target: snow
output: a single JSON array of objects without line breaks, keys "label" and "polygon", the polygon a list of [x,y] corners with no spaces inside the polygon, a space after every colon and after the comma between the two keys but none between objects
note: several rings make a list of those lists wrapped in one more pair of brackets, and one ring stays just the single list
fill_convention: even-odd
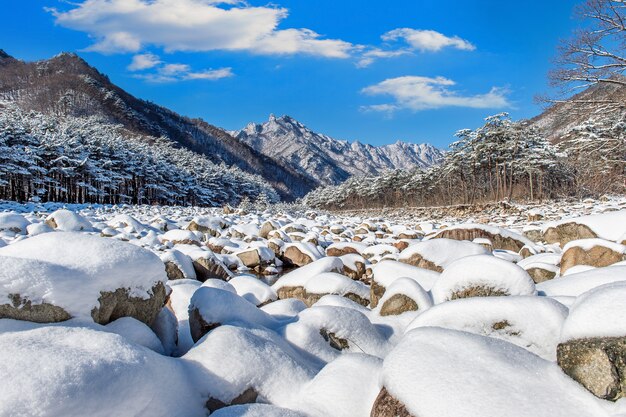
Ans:
[{"label": "snow", "polygon": [[167,358],[114,334],[80,327],[44,326],[35,328],[0,333],[0,373],[5,380],[0,389],[0,415],[57,416],[181,416],[205,416],[204,403],[201,393],[188,379],[184,368],[175,360]]},{"label": "snow", "polygon": [[49,215],[46,219],[47,222],[53,220],[56,225],[55,229],[61,231],[68,232],[91,231],[92,227],[90,222],[79,214],[66,209],[60,209]]},{"label": "snow", "polygon": [[272,287],[276,291],[284,287],[293,287],[304,286],[309,279],[314,276],[326,272],[341,272],[343,269],[343,264],[339,258],[335,257],[325,257],[302,267],[301,267],[282,276]]},{"label": "snow", "polygon": [[276,328],[280,322],[243,298],[228,291],[215,288],[205,287],[201,287],[192,295],[189,307],[189,311],[196,309],[207,324],[235,324],[247,326],[263,326],[269,328]]},{"label": "snow", "polygon": [[568,309],[558,302],[545,297],[525,296],[512,296],[508,297],[480,297],[455,300],[439,304],[421,314],[407,327],[407,331],[422,327],[438,327],[469,332],[504,340],[524,348],[548,360],[556,361],[556,347],[559,341],[558,336],[568,313]]},{"label": "snow", "polygon": [[486,287],[501,291],[509,295],[535,295],[535,284],[525,270],[516,265],[489,255],[477,255],[459,259],[448,266],[434,284],[431,290],[434,302],[438,304],[447,300],[456,292],[470,287]]},{"label": "snow", "polygon": [[274,333],[264,329],[250,329],[225,325],[215,329],[203,337],[182,359],[193,367],[190,375],[196,386],[210,387],[210,396],[228,403],[249,388],[255,389],[261,399],[279,406],[287,406],[304,384],[310,381],[314,374],[313,370],[300,363],[298,355]]},{"label": "snow", "polygon": [[0,213],[0,230],[12,230],[18,233],[25,233],[30,223],[29,221],[25,219],[22,215],[14,213]]},{"label": "snow", "polygon": [[351,293],[368,300],[370,296],[370,291],[368,286],[360,282],[351,279],[338,273],[332,272],[326,272],[313,276],[304,283],[304,287],[307,293],[318,294],[331,294],[346,295]]},{"label": "snow", "polygon": [[107,330],[117,334],[134,343],[143,346],[160,354],[164,354],[165,352],[162,343],[154,332],[145,324],[131,317],[121,317],[105,326]]},{"label": "snow", "polygon": [[422,286],[426,290],[430,290],[433,285],[438,279],[440,274],[436,272],[416,267],[396,261],[389,260],[385,260],[378,263],[372,268],[373,276],[373,280],[384,287],[389,287],[397,278],[406,277],[412,279]]},{"label": "snow", "polygon": [[316,375],[314,379],[303,387],[297,401],[297,409],[314,417],[369,417],[372,406],[379,390],[378,381],[382,367],[382,359],[361,353],[349,353],[341,356],[327,365]]},{"label": "snow", "polygon": [[287,409],[266,404],[247,404],[245,405],[236,405],[220,409],[210,415],[213,417],[308,417],[305,415],[292,410]]},{"label": "snow", "polygon": [[399,256],[399,260],[407,260],[416,254],[440,267],[445,269],[448,265],[456,260],[467,256],[488,254],[489,252],[483,247],[477,244],[471,242],[454,240],[443,238],[439,238],[416,243],[410,246],[401,252]]},{"label": "snow", "polygon": [[159,258],[148,250],[120,241],[93,236],[82,233],[57,232],[44,234],[29,238],[0,249],[0,256],[3,266],[0,273],[0,304],[8,303],[8,294],[18,294],[23,298],[27,298],[34,304],[45,302],[61,307],[72,316],[91,319],[92,308],[99,307],[101,292],[112,292],[119,288],[128,288],[131,296],[146,299],[152,295],[151,290],[158,283],[165,283],[167,279],[163,265]]},{"label": "snow", "polygon": [[269,286],[253,276],[247,275],[240,275],[231,279],[228,283],[235,289],[237,294],[255,306],[276,300],[277,298],[276,292]]},{"label": "snow", "polygon": [[592,289],[580,295],[570,309],[570,313],[561,331],[561,342],[577,339],[600,337],[626,337],[626,306],[623,302],[626,298],[626,282],[622,281],[603,285]]},{"label": "snow", "polygon": [[181,280],[168,281],[168,285],[171,289],[171,293],[169,299],[171,307],[178,322],[178,346],[176,351],[177,357],[187,352],[194,344],[191,334],[189,324],[189,313],[188,311],[191,299],[196,290],[201,286],[200,282],[195,280],[179,279]]},{"label": "snow", "polygon": [[178,229],[173,229],[175,230],[170,230],[161,236],[161,241],[166,242],[166,241],[173,242],[179,242],[187,240],[193,242],[199,242],[199,240],[195,233],[191,231]]},{"label": "snow", "polygon": [[604,268],[596,268],[582,272],[569,275],[544,282],[537,285],[537,289],[540,294],[550,296],[578,296],[596,287],[613,282],[626,281],[626,266],[620,265],[621,266],[612,265]]},{"label": "snow", "polygon": [[385,338],[363,313],[351,308],[327,306],[314,306],[303,311],[298,315],[297,320],[279,329],[279,333],[289,342],[306,352],[320,363],[325,364],[335,359],[340,355],[339,351],[332,347],[319,332],[323,329],[329,333],[334,333],[337,337],[348,341],[349,348],[342,352],[365,353],[383,358],[390,348]]},{"label": "snow", "polygon": [[[381,382],[394,397],[403,403],[412,415],[423,417],[453,416],[458,417],[495,416],[540,417],[608,416],[599,400],[563,373],[558,366],[508,342],[464,332],[439,328],[425,327],[410,331],[389,355],[384,360]],[[443,397],[443,393],[454,393]]]}]

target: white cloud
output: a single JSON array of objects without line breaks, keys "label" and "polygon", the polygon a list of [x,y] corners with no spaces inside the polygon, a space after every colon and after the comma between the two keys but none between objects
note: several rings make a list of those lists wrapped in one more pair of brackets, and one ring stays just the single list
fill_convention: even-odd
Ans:
[{"label": "white cloud", "polygon": [[55,16],[57,25],[88,33],[96,41],[87,49],[104,53],[137,52],[147,46],[157,46],[169,51],[205,51],[218,50],[241,51],[260,54],[305,54],[333,58],[347,58],[356,46],[342,40],[324,39],[314,31],[307,29],[293,29],[279,30],[278,25],[288,14],[286,9],[275,7],[253,7],[235,0],[85,0],[64,11],[48,9]]},{"label": "white cloud", "polygon": [[387,95],[393,98],[394,102],[361,107],[365,111],[374,111],[390,113],[399,110],[405,109],[416,111],[446,107],[487,108],[507,108],[511,106],[507,98],[508,91],[502,88],[494,87],[487,93],[474,95],[462,95],[449,88],[455,85],[455,81],[442,77],[433,78],[417,76],[406,76],[384,80],[377,84],[364,88],[361,93],[372,95]]},{"label": "white cloud", "polygon": [[127,68],[128,70],[133,71],[139,71],[149,69],[159,65],[161,61],[158,56],[148,53],[140,54],[133,56],[132,62]]},{"label": "white cloud", "polygon": [[384,50],[379,48],[374,48],[364,52],[357,63],[357,67],[362,68],[366,67],[372,64],[376,59],[385,58],[392,58],[405,55],[408,55],[412,53],[409,49],[388,50]]},{"label": "white cloud", "polygon": [[212,70],[208,70],[197,72],[189,72],[184,75],[182,79],[189,80],[215,80],[232,77],[234,74],[231,67],[227,67],[219,69]]},{"label": "white cloud", "polygon": [[449,47],[461,50],[474,51],[476,48],[472,43],[457,36],[449,37],[433,30],[419,30],[407,28],[399,28],[386,33],[381,37],[385,41],[391,41],[404,40],[411,48],[424,52],[437,52],[444,48]]},{"label": "white cloud", "polygon": [[186,64],[181,64],[176,63],[172,64],[166,64],[159,68],[159,73],[166,76],[171,76],[182,73],[186,73],[190,71],[190,66]]}]

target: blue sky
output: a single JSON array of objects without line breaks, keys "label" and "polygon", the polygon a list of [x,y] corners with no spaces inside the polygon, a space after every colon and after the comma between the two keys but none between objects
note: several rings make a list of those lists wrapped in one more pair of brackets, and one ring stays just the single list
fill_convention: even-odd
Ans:
[{"label": "blue sky", "polygon": [[229,129],[241,128],[250,121],[264,121],[270,113],[291,115],[313,129],[339,139],[356,140],[377,145],[398,141],[429,142],[445,148],[457,129],[479,126],[485,116],[507,110],[515,119],[531,117],[542,111],[533,96],[548,92],[547,76],[559,39],[568,37],[578,22],[571,17],[576,1],[554,0],[510,2],[491,0],[442,1],[390,0],[384,2],[365,0],[277,0],[273,3],[254,0],[244,3],[233,0],[76,0],[69,2],[54,0],[3,0],[4,19],[0,31],[0,47],[17,58],[28,60],[46,59],[62,51],[76,52],[127,91],[191,117],[201,117],[211,123]]}]

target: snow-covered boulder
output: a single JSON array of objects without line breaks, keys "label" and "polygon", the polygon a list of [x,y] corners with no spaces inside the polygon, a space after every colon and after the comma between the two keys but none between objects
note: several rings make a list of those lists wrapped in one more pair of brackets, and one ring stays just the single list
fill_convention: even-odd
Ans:
[{"label": "snow-covered boulder", "polygon": [[221,231],[226,228],[228,224],[223,218],[219,217],[194,217],[189,223],[186,227],[187,230],[193,231],[197,231],[202,233],[206,233],[210,235],[215,237],[220,235]]},{"label": "snow-covered boulder", "polygon": [[339,257],[348,254],[362,254],[363,252],[368,246],[364,244],[356,242],[338,242],[332,244],[326,248],[326,255],[329,256]]},{"label": "snow-covered boulder", "polygon": [[211,414],[212,417],[307,417],[309,416],[289,409],[266,404],[252,403],[254,404],[248,404],[232,405],[218,410]]},{"label": "snow-covered boulder", "polygon": [[557,348],[558,362],[564,372],[580,383],[596,396],[613,401],[626,396],[626,303],[626,282],[619,282],[595,288],[581,295],[571,307],[569,316],[565,322],[561,334],[561,342]]},{"label": "snow-covered boulder", "polygon": [[248,275],[241,275],[233,278],[227,283],[235,289],[237,294],[254,305],[259,307],[277,300],[277,294],[272,288],[260,280],[256,277]]},{"label": "snow-covered boulder", "polygon": [[85,218],[79,214],[69,210],[61,209],[50,214],[45,221],[47,225],[54,229],[65,232],[80,231],[92,231],[92,224]]},{"label": "snow-covered boulder", "polygon": [[561,255],[553,253],[541,253],[524,258],[516,264],[523,268],[531,277],[535,283],[541,283],[553,279],[558,274],[560,269],[558,265],[561,259]]},{"label": "snow-covered boulder", "polygon": [[318,417],[332,416],[337,417],[368,417],[379,390],[378,380],[382,366],[382,359],[362,353],[348,353],[341,356],[327,365],[316,375],[314,379],[303,387],[297,401],[297,409],[311,416]]},{"label": "snow-covered boulder", "polygon": [[343,264],[339,258],[333,257],[325,257],[305,266],[290,272],[280,277],[272,287],[278,295],[279,299],[296,298],[301,299],[303,296],[304,286],[309,279],[324,272],[334,272],[341,273],[343,269]]},{"label": "snow-covered boulder", "polygon": [[[626,281],[626,265],[613,265],[608,267],[591,269],[571,274],[538,284],[537,289],[540,294],[553,297],[558,296],[565,296],[576,297],[596,287],[606,284],[622,281]],[[571,267],[570,271],[575,269]]]},{"label": "snow-covered boulder", "polygon": [[296,320],[279,329],[279,333],[290,343],[296,346],[324,365],[334,360],[343,352],[359,353],[364,352],[379,357],[384,357],[390,348],[386,339],[379,329],[373,325],[364,313],[352,308],[325,306],[314,306],[299,313]]},{"label": "snow-covered boulder", "polygon": [[301,359],[297,352],[276,334],[270,331],[261,329],[250,329],[226,325],[212,331],[198,342],[182,359],[190,365],[190,378],[198,386],[206,387],[209,395],[206,405],[211,412],[231,404],[238,404],[258,402],[269,402],[275,405],[282,406],[289,404],[302,386],[310,381],[314,373],[312,369],[301,363]]},{"label": "snow-covered boulder", "polygon": [[115,334],[81,327],[49,326],[40,326],[19,331],[0,332],[0,374],[5,380],[0,389],[0,415],[7,416],[141,416],[177,416],[202,417],[206,415],[205,400],[206,388],[194,386],[189,380],[185,368],[174,359],[165,357]]},{"label": "snow-covered boulder", "polygon": [[222,325],[231,324],[235,324],[257,326],[261,326],[269,328],[275,328],[279,323],[274,318],[243,298],[229,291],[208,287],[201,287],[196,290],[191,298],[188,309],[189,311],[189,323],[191,335],[195,343],[206,334],[212,330]]},{"label": "snow-covered boulder", "polygon": [[391,260],[385,260],[376,264],[372,269],[372,276],[370,290],[370,301],[373,308],[377,306],[381,298],[385,293],[386,289],[396,280],[403,277],[409,278],[417,282],[420,286],[426,290],[430,290],[433,285],[439,277],[440,273]]},{"label": "snow-covered boulder", "polygon": [[464,332],[433,327],[425,327],[410,331],[384,360],[381,380],[382,388],[372,408],[371,417],[401,416],[406,417],[439,417],[443,416],[466,417],[484,416],[547,417],[607,417],[607,411],[598,400],[561,372],[558,366],[508,342]]},{"label": "snow-covered boulder", "polygon": [[398,315],[412,311],[424,311],[432,306],[432,301],[429,294],[415,281],[409,278],[399,278],[391,283],[380,300],[379,305],[378,313],[382,316]]},{"label": "snow-covered boulder", "polygon": [[489,252],[483,247],[475,243],[444,238],[430,240],[416,243],[401,252],[398,259],[401,262],[421,268],[427,269],[438,272],[442,272],[446,266],[458,259],[468,256],[489,254]]},{"label": "snow-covered boulder", "polygon": [[556,350],[562,325],[568,313],[567,308],[558,302],[546,297],[526,296],[512,296],[510,297],[493,297],[460,299],[439,304],[429,309],[421,314],[411,322],[406,331],[421,327],[439,327],[464,331],[505,340],[524,348],[548,360],[554,361],[556,357]]},{"label": "snow-covered boulder", "polygon": [[165,265],[166,274],[169,280],[184,279],[196,279],[196,275],[191,258],[178,250],[168,250],[158,255]]},{"label": "snow-covered boulder", "polygon": [[190,245],[200,245],[200,241],[197,235],[193,232],[188,230],[174,229],[175,230],[170,230],[160,236],[161,241],[164,243],[170,242],[173,245],[181,244]]},{"label": "snow-covered boulder", "polygon": [[597,238],[593,239],[584,239],[571,241],[564,246],[560,266],[560,272],[563,276],[567,270],[578,265],[586,265],[596,267],[603,267],[608,266],[626,259],[626,246],[607,240]]},{"label": "snow-covered boulder", "polygon": [[325,295],[330,294],[334,294],[342,296],[354,301],[364,306],[369,305],[370,290],[365,284],[351,279],[341,274],[333,272],[325,272],[314,276],[307,280],[303,285],[304,295],[302,300],[309,306],[312,305]]},{"label": "snow-covered boulder", "polygon": [[217,278],[225,280],[229,280],[233,275],[233,274],[217,255],[210,251],[196,250],[188,254],[192,260],[192,264],[196,274],[197,279],[201,281],[205,281],[212,278]]},{"label": "snow-covered boulder", "polygon": [[533,281],[525,270],[510,262],[488,255],[478,255],[462,258],[449,265],[435,282],[431,290],[435,303],[462,298],[517,295],[535,295],[535,286]]},{"label": "snow-covered boulder", "polygon": [[49,233],[26,239],[0,249],[3,267],[0,271],[0,318],[5,317],[38,322],[54,322],[66,320],[72,317],[87,318],[103,325],[126,315],[133,317],[149,325],[153,322],[165,302],[167,294],[165,283],[167,279],[164,266],[158,257],[148,250],[123,242],[80,233],[60,233]]},{"label": "snow-covered boulder", "polygon": [[446,238],[450,239],[472,241],[478,238],[486,238],[490,240],[494,249],[499,249],[510,250],[515,252],[519,252],[523,246],[528,244],[533,245],[532,241],[520,234],[502,228],[480,224],[473,224],[461,224],[449,226],[436,234],[433,238]]},{"label": "snow-covered boulder", "polygon": [[364,257],[358,254],[347,254],[340,257],[343,264],[343,269],[342,273],[352,279],[367,282],[366,273],[368,262]]},{"label": "snow-covered boulder", "polygon": [[617,242],[626,232],[626,210],[611,212],[551,222],[544,225],[544,240],[549,243],[559,243],[562,247],[571,241],[575,240],[595,238],[600,238]]},{"label": "snow-covered boulder", "polygon": [[0,231],[4,231],[8,230],[14,233],[26,233],[28,227],[30,223],[24,216],[14,213],[0,213]]},{"label": "snow-covered boulder", "polygon": [[311,263],[324,257],[324,254],[314,244],[305,242],[294,242],[292,243],[287,243],[284,247],[283,256],[282,260],[289,264],[299,266],[303,266]]}]

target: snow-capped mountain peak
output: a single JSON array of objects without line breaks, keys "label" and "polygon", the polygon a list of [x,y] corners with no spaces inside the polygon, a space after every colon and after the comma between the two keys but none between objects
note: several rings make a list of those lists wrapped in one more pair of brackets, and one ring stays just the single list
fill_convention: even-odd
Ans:
[{"label": "snow-capped mountain peak", "polygon": [[288,162],[296,169],[322,184],[337,184],[354,175],[377,175],[385,171],[395,169],[411,169],[417,167],[425,167],[438,163],[443,155],[442,151],[429,144],[416,144],[399,141],[390,145],[374,146],[356,141],[350,142],[333,138],[313,131],[300,122],[287,115],[277,117],[272,113],[267,121],[261,124],[250,123],[242,130],[230,132],[235,137],[268,156]]}]

